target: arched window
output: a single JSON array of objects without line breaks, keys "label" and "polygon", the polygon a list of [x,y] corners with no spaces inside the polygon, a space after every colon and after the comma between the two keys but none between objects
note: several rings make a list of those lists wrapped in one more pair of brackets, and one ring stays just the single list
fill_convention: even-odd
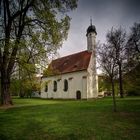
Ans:
[{"label": "arched window", "polygon": [[48,92],[48,84],[46,84],[45,87],[45,92]]},{"label": "arched window", "polygon": [[65,78],[64,83],[64,91],[67,91],[68,89],[68,82]]},{"label": "arched window", "polygon": [[54,89],[53,89],[55,93],[57,90],[57,83],[58,82],[54,81]]}]

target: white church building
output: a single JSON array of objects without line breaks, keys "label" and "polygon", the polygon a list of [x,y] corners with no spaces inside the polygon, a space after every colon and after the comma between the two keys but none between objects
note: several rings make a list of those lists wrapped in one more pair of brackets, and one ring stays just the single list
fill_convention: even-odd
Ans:
[{"label": "white church building", "polygon": [[56,59],[51,62],[48,68],[50,70],[50,74],[47,76],[42,78],[41,98],[60,99],[86,99],[97,98],[98,96],[98,82],[96,70],[96,59],[95,54],[96,54],[95,50],[96,46],[96,35],[97,35],[95,26],[91,24],[88,28],[86,33],[87,39],[87,50]]}]

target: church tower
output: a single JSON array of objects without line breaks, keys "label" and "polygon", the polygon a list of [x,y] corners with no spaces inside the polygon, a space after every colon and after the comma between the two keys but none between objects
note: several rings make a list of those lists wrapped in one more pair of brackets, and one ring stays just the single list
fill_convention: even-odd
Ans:
[{"label": "church tower", "polygon": [[90,51],[94,51],[95,50],[96,42],[96,36],[97,34],[96,29],[94,25],[92,25],[92,19],[89,27],[88,26],[86,37],[87,35],[87,50]]},{"label": "church tower", "polygon": [[92,53],[88,69],[88,73],[87,86],[87,94],[88,98],[97,98],[98,96],[98,78],[96,70],[96,36],[97,34],[96,29],[94,25],[92,25],[92,20],[91,23],[87,30],[87,35],[86,33],[87,39],[87,50]]}]

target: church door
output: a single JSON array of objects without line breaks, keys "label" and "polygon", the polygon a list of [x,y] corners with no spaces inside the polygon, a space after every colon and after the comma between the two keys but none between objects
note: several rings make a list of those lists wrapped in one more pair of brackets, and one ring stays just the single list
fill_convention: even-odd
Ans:
[{"label": "church door", "polygon": [[81,99],[81,92],[78,90],[76,93],[76,99]]}]

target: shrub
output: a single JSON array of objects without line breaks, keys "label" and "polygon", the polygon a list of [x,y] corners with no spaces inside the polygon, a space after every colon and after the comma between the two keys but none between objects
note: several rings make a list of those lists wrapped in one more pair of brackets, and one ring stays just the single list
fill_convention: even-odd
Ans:
[{"label": "shrub", "polygon": [[127,96],[140,96],[140,92],[136,90],[131,90],[127,92]]}]

